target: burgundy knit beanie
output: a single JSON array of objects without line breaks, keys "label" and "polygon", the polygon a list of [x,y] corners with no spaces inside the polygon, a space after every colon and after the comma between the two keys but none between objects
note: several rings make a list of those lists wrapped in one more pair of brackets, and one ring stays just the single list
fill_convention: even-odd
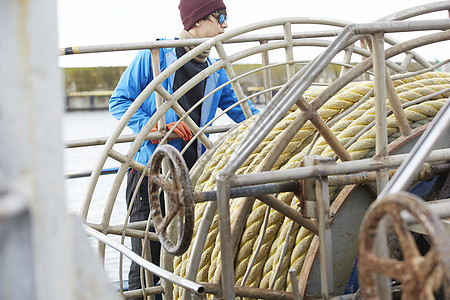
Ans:
[{"label": "burgundy knit beanie", "polygon": [[192,28],[194,24],[211,13],[217,10],[222,9],[227,9],[223,1],[224,0],[180,0],[179,8],[180,12],[181,19],[185,30],[188,30]]}]

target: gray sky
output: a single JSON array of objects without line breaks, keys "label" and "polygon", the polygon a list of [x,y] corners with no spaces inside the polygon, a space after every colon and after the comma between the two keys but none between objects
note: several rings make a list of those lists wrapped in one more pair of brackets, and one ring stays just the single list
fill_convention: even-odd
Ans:
[{"label": "gray sky", "polygon": [[[128,43],[150,41],[159,37],[172,38],[177,36],[182,28],[178,8],[179,0],[167,0],[163,1],[143,0],[58,0],[58,25],[59,47]],[[254,0],[224,0],[227,6],[229,17],[228,22],[229,26],[228,30],[253,23],[270,19],[289,17],[317,17],[334,19],[357,23],[371,22],[398,11],[432,2],[424,0],[380,0],[376,1],[348,0],[343,1],[335,0],[278,0],[274,1]],[[81,55],[60,58],[60,66],[66,66],[127,65],[136,54],[132,52]],[[428,49],[419,49],[417,52],[429,60],[446,59],[449,48],[447,44],[432,47]],[[448,18],[448,14],[443,12],[421,17],[423,19]],[[394,35],[397,40],[405,40],[412,35]],[[330,29],[322,27],[304,27],[310,30]]]}]

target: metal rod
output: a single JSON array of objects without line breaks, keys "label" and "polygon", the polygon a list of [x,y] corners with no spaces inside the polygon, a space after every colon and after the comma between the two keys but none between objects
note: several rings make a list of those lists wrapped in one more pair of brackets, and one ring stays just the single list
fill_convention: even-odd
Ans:
[{"label": "metal rod", "polygon": [[[280,183],[271,183],[242,187],[235,187],[230,189],[230,197],[233,198],[244,197],[263,194],[272,194],[282,192],[298,192],[298,184],[294,182],[282,182]],[[341,186],[353,184],[364,184],[376,181],[376,172],[364,172],[364,173],[330,176],[328,180],[329,187]],[[424,181],[432,180],[436,174],[448,171],[450,168],[450,164],[432,165],[424,164],[422,169],[414,180],[426,180]],[[205,192],[194,192],[194,198],[196,203],[199,203],[207,201],[216,201],[216,191],[207,191]],[[91,176],[92,170],[87,170],[85,171],[77,172],[66,174],[66,179],[73,179],[87,177]],[[102,174],[105,175],[117,173],[118,168],[112,168],[108,169],[103,169]],[[391,178],[397,170],[389,170],[389,178]]]},{"label": "metal rod", "polygon": [[[195,239],[191,248],[192,250],[190,254],[185,278],[191,280],[195,280],[197,275],[199,266],[201,262],[201,259],[209,231],[216,212],[217,212],[217,202],[209,202],[202,216],[202,219],[200,223],[199,228],[196,233]],[[190,300],[191,294],[185,289],[183,297],[184,300]]]},{"label": "metal rod", "polygon": [[333,258],[332,245],[331,228],[329,212],[329,191],[326,177],[321,177],[316,179],[316,196],[317,200],[318,222],[319,237],[320,243],[319,248],[320,256],[321,274],[322,296],[327,299],[334,294]]},{"label": "metal rod", "polygon": [[[143,49],[166,48],[192,46],[197,46],[209,39],[203,38],[202,39],[166,40],[160,40],[148,42],[136,43],[112,44],[85,46],[71,46],[59,49],[60,56],[94,53],[108,52],[127,51],[139,50]],[[267,40],[271,41],[284,40],[284,34],[271,33],[273,34],[264,34],[240,36],[235,37],[222,41],[223,44],[227,44],[251,42],[259,42]],[[292,33],[293,39],[316,38],[321,37],[334,37],[338,35],[341,30],[330,30]],[[344,27],[347,23],[342,22],[334,24],[336,26]]]},{"label": "metal rod", "polygon": [[406,9],[384,17],[377,21],[392,20],[403,20],[424,14],[430,13],[442,10],[448,10],[450,7],[449,3],[446,1],[443,1],[439,2],[435,2],[426,4],[422,4],[418,6],[412,7]]},{"label": "metal rod", "polygon": [[[327,300],[334,292],[334,288],[332,250],[332,240],[331,233],[329,193],[327,178],[326,176],[320,176],[310,180],[312,180],[314,185],[306,185],[308,195],[308,200],[315,200],[317,210],[315,217],[318,221],[317,225],[319,240],[319,249],[320,257],[319,261],[320,265],[320,273],[322,297]],[[324,165],[334,163],[334,159],[330,158],[318,156],[306,156],[304,159],[304,166]]]},{"label": "metal rod", "polygon": [[[88,171],[73,172],[69,174],[66,174],[65,177],[67,179],[72,179],[83,178],[91,176],[92,172],[92,170],[86,170]],[[116,174],[119,169],[119,167],[115,167],[111,168],[105,168],[101,170],[100,175],[103,175]]]},{"label": "metal rod", "polygon": [[256,248],[251,252],[253,252],[250,259],[243,277],[240,283],[241,286],[245,286],[245,285],[252,270],[255,265],[257,258],[260,253],[262,245],[263,245],[266,234],[269,218],[271,209],[269,208],[271,207],[266,207],[263,222],[261,226],[260,233],[259,232],[257,239],[255,240]]},{"label": "metal rod", "polygon": [[201,295],[205,294],[205,290],[204,286],[192,281],[176,275],[159,267],[148,261],[144,259],[123,245],[109,238],[105,235],[98,231],[93,229],[86,225],[82,225],[84,229],[88,235],[93,237],[105,244],[118,251],[144,268],[152,273],[156,275],[180,286],[196,294]]},{"label": "metal rod", "polygon": [[[310,177],[338,175],[368,171],[375,171],[381,168],[399,167],[408,156],[408,154],[391,155],[386,161],[378,161],[371,159],[364,159],[356,161],[340,162],[342,163],[328,165],[307,167],[269,171],[250,174],[236,175],[230,180],[230,184],[232,187],[279,182],[303,179]],[[424,160],[427,162],[450,160],[450,149],[440,149],[431,151],[430,155]]]},{"label": "metal rod", "polygon": [[[160,252],[160,264],[162,268],[168,271],[173,271],[173,256],[168,253],[162,246]],[[159,49],[155,48],[150,50],[151,52],[151,58],[153,74],[153,78],[156,78],[160,73],[160,66]],[[171,96],[160,84],[155,93],[155,102],[157,111],[162,106],[164,101],[162,95],[166,94],[165,97],[169,101]],[[173,287],[172,283],[165,279],[161,279],[161,285],[165,291],[164,296],[165,299],[173,299]],[[175,226],[175,222],[171,222],[167,228],[167,233],[171,240],[175,240],[176,238],[177,230]],[[165,114],[158,121],[158,132],[163,135],[166,133],[166,125]],[[170,169],[168,160],[162,160],[162,173],[165,177],[169,172]],[[164,193],[164,200],[165,206],[169,211],[170,203],[170,198],[165,190]],[[145,279],[152,285],[153,277],[147,274],[146,273]],[[145,240],[144,240],[146,252],[150,255],[149,248],[149,243]],[[160,144],[167,143],[167,137],[165,136],[160,142]],[[139,189],[138,185],[135,189]],[[160,89],[162,93],[158,92]]]},{"label": "metal rod", "polygon": [[[360,39],[360,42],[361,48],[366,49],[368,49],[368,43],[367,38],[364,37]],[[370,78],[369,74],[365,73],[364,72],[362,80],[365,81],[369,81],[370,79]],[[362,61],[364,61],[364,58],[362,58]]]},{"label": "metal rod", "polygon": [[414,57],[413,54],[409,53],[405,56],[405,57],[403,61],[402,60],[401,69],[402,73],[406,72],[408,69],[408,67],[411,62],[413,57]]},{"label": "metal rod", "polygon": [[293,63],[294,58],[293,57],[293,47],[292,28],[292,24],[287,22],[284,26],[284,37],[287,43],[287,45],[285,48],[286,62],[288,63],[286,67],[287,74],[287,78],[288,80],[294,76],[295,72],[295,66]]},{"label": "metal rod", "polygon": [[350,155],[345,148],[325,122],[320,116],[317,112],[311,113],[311,121],[324,139],[330,146],[334,151],[339,158],[343,161],[348,161],[352,160]]},{"label": "metal rod", "polygon": [[[231,62],[229,61],[222,43],[218,42],[215,46],[220,58],[220,59],[226,63],[224,67],[225,70],[227,75],[230,80],[231,80],[237,77],[231,65]],[[238,81],[232,81],[231,84],[238,100],[245,98],[245,95]],[[241,103],[241,107],[244,114],[246,118],[250,118],[253,114],[247,101],[245,101]]]},{"label": "metal rod", "polygon": [[407,118],[405,113],[402,108],[402,104],[395,90],[394,85],[390,76],[386,76],[389,74],[387,69],[385,69],[386,79],[386,93],[389,100],[390,105],[393,112],[401,133],[404,136],[409,136],[411,133],[411,129]]},{"label": "metal rod", "polygon": [[[150,50],[151,52],[151,59],[153,74],[153,78],[156,78],[160,73],[160,66],[159,49],[155,48]],[[158,121],[158,133],[163,134],[166,129],[165,115],[163,115]],[[163,99],[160,93],[155,93],[155,100],[156,108],[159,109],[159,108],[163,103]]]},{"label": "metal rod", "polygon": [[427,160],[428,155],[436,142],[442,135],[448,131],[450,124],[450,101],[447,101],[435,117],[431,124],[415,145],[406,159],[399,168],[399,170],[389,182],[385,189],[380,193],[379,197],[380,199],[385,195],[389,193],[397,193],[407,189],[412,180],[412,176],[409,175],[414,174],[423,162]]},{"label": "metal rod", "polygon": [[[376,135],[375,156],[376,160],[385,160],[389,157],[388,150],[388,137],[387,130],[386,107],[386,74],[384,44],[384,33],[377,33],[372,35],[373,64],[374,74],[375,109],[375,125]],[[375,252],[378,257],[388,258],[387,237],[385,224],[382,220],[377,230]],[[377,289],[381,299],[391,299],[391,290],[388,276],[381,274],[376,274],[376,281]],[[377,170],[377,179],[376,183],[378,194],[386,186],[389,180],[388,168],[381,168]]]},{"label": "metal rod", "polygon": [[[383,160],[388,156],[388,152],[387,148],[388,144],[387,126],[386,113],[386,79],[384,49],[384,34],[376,34],[372,36],[374,79],[375,105],[375,116],[376,138],[376,144],[375,149],[376,155],[376,159]],[[388,182],[388,174],[386,168],[377,169],[377,186],[378,194]]]},{"label": "metal rod", "polygon": [[298,282],[295,269],[289,269],[289,274],[291,282],[292,287],[292,291],[294,298],[294,300],[301,300],[301,296],[299,290]]},{"label": "metal rod", "polygon": [[305,219],[301,213],[288,205],[282,202],[275,197],[270,195],[262,195],[258,197],[258,199],[274,209],[278,211],[288,218],[292,220],[317,235],[318,233],[317,223],[310,219],[306,218]]},{"label": "metal rod", "polygon": [[[257,197],[261,195],[269,194],[273,194],[283,192],[294,192],[300,195],[301,189],[301,184],[297,181],[292,181],[288,182],[268,184],[256,185],[242,187],[230,188],[230,198],[248,197],[251,196]],[[197,204],[198,203],[208,201],[216,201],[217,197],[216,191],[206,191],[204,192],[194,192],[194,199]]]},{"label": "metal rod", "polygon": [[438,20],[430,20],[408,21],[399,21],[379,22],[375,22],[359,24],[354,24],[354,33],[363,35],[366,34],[391,33],[400,32],[416,31],[435,30],[445,30],[450,29],[450,19],[440,19]]},{"label": "metal rod", "polygon": [[[124,291],[122,294],[126,299],[142,297],[143,296],[143,292],[142,289],[140,289],[138,290],[128,291]],[[155,287],[150,287],[144,288],[144,290],[147,295],[151,295],[160,294],[164,292],[163,287],[161,286],[153,286]]]},{"label": "metal rod", "polygon": [[[330,176],[328,179],[328,183],[330,187],[337,187],[354,184],[365,184],[377,181],[376,180],[376,172],[365,172],[363,173],[344,175]],[[440,165],[436,166],[432,166],[429,164],[424,164],[422,169],[415,178],[416,181],[420,181],[424,180],[427,181],[431,180],[438,174],[443,172],[447,172],[450,168],[449,164]],[[389,169],[389,179],[393,176],[397,170],[395,169]]]},{"label": "metal rod", "polygon": [[278,262],[272,273],[273,274],[271,282],[269,286],[269,290],[273,290],[278,277],[279,277],[282,268],[283,262],[284,262],[286,258],[286,254],[288,250],[289,244],[293,237],[292,236],[295,225],[296,226],[295,222],[291,222],[288,226],[288,228],[287,232],[283,232],[284,236],[284,241],[280,255]]},{"label": "metal rod", "polygon": [[[159,241],[157,234],[153,232],[148,232],[144,230],[147,224],[147,221],[137,221],[139,222],[134,222],[127,224],[127,226],[122,225],[118,225],[108,226],[106,230],[108,234],[119,235],[124,235],[130,237],[134,237],[143,239],[146,238],[153,241]],[[103,231],[103,224],[85,223],[90,227],[98,231]]]},{"label": "metal rod", "polygon": [[[269,90],[272,86],[271,73],[269,68],[267,68],[263,70],[263,82],[264,90]],[[263,51],[265,52],[261,52],[262,64],[263,67],[268,67],[270,63],[269,60],[269,55],[268,51]],[[266,92],[264,95],[264,103],[268,103],[272,98],[272,92],[270,91],[271,92]],[[259,42],[261,43],[259,44],[264,44],[268,43],[268,40],[264,40]]]},{"label": "metal rod", "polygon": [[[100,137],[96,138],[77,140],[65,141],[65,148],[74,148],[91,146],[95,146],[104,145],[108,139],[108,137]],[[220,125],[204,128],[203,132],[206,134],[224,133],[231,129],[235,125],[231,124],[226,125]],[[129,134],[127,135],[122,135],[117,139],[116,143],[124,143],[133,142],[135,138],[136,138],[138,134]],[[164,136],[157,132],[150,132],[144,140],[158,140],[163,138]],[[167,138],[176,138],[179,136],[172,132]]]},{"label": "metal rod", "polygon": [[291,141],[296,134],[300,129],[308,120],[308,112],[302,112],[295,118],[293,122],[291,122],[287,128],[282,132],[276,145],[272,148],[264,159],[261,166],[260,166],[258,171],[268,171],[272,169],[276,162],[283,152],[284,150]]},{"label": "metal rod", "polygon": [[[349,64],[351,63],[351,59],[353,52],[350,48],[345,50],[343,61],[345,64]],[[341,69],[339,77],[340,76],[342,76],[348,69],[348,67],[347,66],[343,66]]]},{"label": "metal rod", "polygon": [[[121,167],[117,173],[119,173],[120,172],[123,165],[124,164],[128,162],[129,158],[125,155],[124,155],[113,149],[111,149],[109,153],[109,156],[119,162],[122,163]],[[134,161],[129,162],[129,167],[130,167],[138,171],[147,175],[149,174],[148,168],[147,168],[143,165],[133,160]],[[95,172],[91,173],[94,174],[94,173]]]},{"label": "metal rod", "polygon": [[[254,23],[227,32],[219,37],[213,39],[226,43],[257,42],[263,40],[284,40],[284,34],[266,34],[242,36],[238,36],[244,33],[268,27],[283,25],[288,22],[295,24],[318,24],[335,26],[340,27],[344,27],[350,23],[348,22],[323,18],[307,18],[300,17],[296,18],[284,18],[276,19]],[[120,44],[92,46],[73,46],[60,49],[60,55],[66,55],[98,52],[119,51],[158,48],[167,48],[189,46],[196,46],[210,40],[205,38],[203,39],[175,40],[163,40],[141,43]],[[294,38],[327,37],[333,37],[339,34],[340,30],[328,30],[324,31],[301,33],[295,33]]]},{"label": "metal rod", "polygon": [[[239,30],[233,30],[224,35],[222,43],[238,43],[254,41],[271,40],[280,40],[284,39],[284,34],[271,34],[236,37],[234,37],[242,33],[266,27],[281,25],[290,22],[293,24],[319,24],[343,27],[350,23],[339,21],[320,18],[285,18],[261,22],[247,26]],[[122,51],[142,49],[162,48],[186,46],[196,46],[208,40],[206,39],[195,39],[193,40],[165,40],[142,43],[135,43],[116,45],[82,46],[74,47],[68,47],[60,49],[60,54],[64,55],[114,51]],[[291,35],[296,39],[300,38],[319,37],[330,37],[337,36],[340,32],[338,29],[333,31],[327,31],[303,33],[298,33]],[[416,21],[416,25],[407,27],[401,31],[412,30],[416,30],[443,29],[439,27],[436,29],[434,24],[426,24],[432,28],[421,27],[419,23],[424,21]],[[390,33],[389,28],[378,25],[388,23],[386,22],[376,22],[376,29],[371,29],[376,31],[385,30]],[[370,31],[371,23],[369,23],[364,26],[360,26],[359,31]],[[410,23],[405,21],[400,24]],[[445,24],[439,24],[439,26],[445,26]],[[365,32],[369,34],[374,32]]]},{"label": "metal rod", "polygon": [[234,281],[234,253],[232,244],[230,241],[232,240],[229,201],[230,198],[229,193],[229,181],[222,176],[222,172],[219,172],[216,178],[217,194],[217,199],[219,231],[220,242],[221,264],[222,296],[224,300],[235,300]]},{"label": "metal rod", "polygon": [[[441,200],[433,201],[428,201],[424,203],[424,204],[429,211],[434,214],[441,218],[449,218],[450,216],[450,199],[439,199]],[[405,223],[411,224],[415,224],[417,223],[417,219],[412,215],[406,211],[402,211],[402,219],[403,219]]]},{"label": "metal rod", "polygon": [[[280,299],[293,300],[294,298],[293,293],[284,291],[273,290],[269,290],[260,288],[239,286],[233,286],[233,289],[236,296],[243,297],[263,299]],[[205,292],[209,294],[214,294],[215,296],[220,295],[221,292],[219,284],[209,283],[204,283]]]}]

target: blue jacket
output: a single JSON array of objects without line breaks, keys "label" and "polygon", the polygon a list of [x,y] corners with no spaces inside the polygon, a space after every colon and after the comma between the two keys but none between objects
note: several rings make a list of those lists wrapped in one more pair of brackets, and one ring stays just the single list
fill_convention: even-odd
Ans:
[{"label": "blue jacket", "polygon": [[[109,108],[112,115],[118,119],[121,118],[128,108],[141,92],[153,79],[153,74],[151,62],[151,54],[150,50],[140,50],[135,58],[124,72],[109,102]],[[230,85],[227,85],[215,93],[204,101],[202,105],[200,126],[203,126],[213,119],[216,113],[217,108],[225,109],[238,101],[233,90]],[[144,102],[127,124],[133,132],[138,134],[156,111],[155,91]],[[205,95],[229,80],[223,68],[207,77],[205,88]],[[134,158],[139,163],[146,164],[151,157],[158,144],[152,144],[151,141],[144,141]],[[177,60],[175,48],[160,48],[160,64],[161,72],[165,70],[168,66]],[[232,119],[238,123],[246,119],[239,105],[231,109],[227,114]],[[175,73],[173,73],[163,82],[163,86],[169,93],[173,94],[173,85]],[[166,123],[174,122],[178,120],[178,115],[170,108],[165,115]],[[177,139],[168,142],[181,151],[181,140]],[[251,109],[254,114],[259,112],[249,100],[248,102]],[[208,58],[208,66],[218,60]]]}]

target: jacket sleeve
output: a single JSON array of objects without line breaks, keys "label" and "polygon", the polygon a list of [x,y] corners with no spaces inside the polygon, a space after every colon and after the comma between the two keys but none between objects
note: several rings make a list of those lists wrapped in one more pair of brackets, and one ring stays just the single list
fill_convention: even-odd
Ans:
[{"label": "jacket sleeve", "polygon": [[[152,73],[150,51],[148,50],[141,50],[123,73],[109,101],[109,109],[111,113],[115,118],[120,119],[124,114],[133,102],[153,78]],[[134,133],[138,133],[147,122],[151,116],[152,112],[144,108],[145,106],[141,105],[130,120],[127,125],[132,129]]]},{"label": "jacket sleeve", "polygon": [[[230,84],[227,84],[222,90],[221,98],[219,102],[219,106],[223,111],[229,107],[238,102],[236,95]],[[240,105],[238,105],[227,111],[227,115],[237,123],[239,123],[245,120],[245,116]],[[260,112],[253,104],[249,99],[247,101],[253,114],[254,115]],[[228,77],[226,75],[224,71],[221,76],[225,76],[225,82],[228,81]],[[222,80],[219,81],[223,82]]]}]

